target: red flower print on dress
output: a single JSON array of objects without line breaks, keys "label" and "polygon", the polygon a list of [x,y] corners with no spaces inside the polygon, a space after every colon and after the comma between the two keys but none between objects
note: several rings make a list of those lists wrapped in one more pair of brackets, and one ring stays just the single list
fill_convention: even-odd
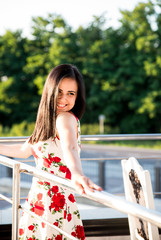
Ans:
[{"label": "red flower print on dress", "polygon": [[53,193],[57,193],[59,190],[58,186],[53,186],[51,189],[51,190]]},{"label": "red flower print on dress", "polygon": [[72,232],[71,235],[75,237],[76,237],[76,233],[74,232]]},{"label": "red flower print on dress", "polygon": [[40,193],[38,195],[37,193],[37,198],[38,200],[42,200],[43,195],[44,194]]},{"label": "red flower print on dress", "polygon": [[38,150],[41,151],[42,147],[40,146],[39,145]]},{"label": "red flower print on dress", "polygon": [[50,186],[50,182],[44,182],[44,184]]},{"label": "red flower print on dress", "polygon": [[69,168],[67,168],[65,178],[71,180],[71,170],[70,172]]},{"label": "red flower print on dress", "polygon": [[54,161],[52,156],[49,154],[48,153],[48,158],[51,164],[53,161]]},{"label": "red flower print on dress", "polygon": [[57,163],[58,163],[62,160],[58,157],[54,157],[54,161]]},{"label": "red flower print on dress", "polygon": [[34,213],[40,216],[42,216],[44,212],[45,208],[44,210],[44,206],[42,202],[43,201],[36,201],[35,206],[32,208],[33,212],[36,212]]},{"label": "red flower print on dress", "polygon": [[50,206],[52,209],[53,207],[55,211],[59,211],[61,208],[62,210],[65,204],[65,199],[64,195],[60,194],[62,193],[56,193],[58,194],[54,194],[52,198],[52,202]]},{"label": "red flower print on dress", "polygon": [[49,154],[48,153],[48,157],[50,161],[50,163],[54,162],[57,163],[61,161],[62,160],[58,157],[53,157]]},{"label": "red flower print on dress", "polygon": [[67,216],[68,223],[69,222],[70,222],[72,218],[72,216],[70,212]]},{"label": "red flower print on dress", "polygon": [[75,202],[75,198],[74,198],[73,194],[70,194],[68,197],[68,198],[73,204]]},{"label": "red flower print on dress", "polygon": [[76,237],[79,239],[84,240],[85,238],[84,230],[83,226],[79,225],[77,225],[76,228],[75,233],[76,231]]},{"label": "red flower print on dress", "polygon": [[19,234],[20,236],[24,234],[24,229],[20,228],[19,230]]},{"label": "red flower print on dress", "polygon": [[58,224],[58,222],[55,222],[52,224],[58,227],[59,222]]},{"label": "red flower print on dress", "polygon": [[43,222],[41,222],[42,228],[46,228],[45,227],[46,224]]},{"label": "red flower print on dress", "polygon": [[65,209],[64,214],[64,219],[66,219],[67,211]]},{"label": "red flower print on dress", "polygon": [[38,157],[34,150],[32,149],[34,148],[31,148],[32,156],[33,154],[34,158],[38,159]]},{"label": "red flower print on dress", "polygon": [[43,185],[43,182],[41,181],[36,182],[41,185]]},{"label": "red flower print on dress", "polygon": [[43,158],[43,163],[44,167],[49,168],[50,168],[51,164],[50,160],[47,158]]},{"label": "red flower print on dress", "polygon": [[31,231],[33,231],[34,227],[34,225],[31,225],[27,228]]},{"label": "red flower print on dress", "polygon": [[48,194],[49,197],[51,197],[51,190],[49,189],[47,194]]},{"label": "red flower print on dress", "polygon": [[63,165],[59,166],[59,170],[64,173],[66,173],[67,169],[67,167],[65,166],[61,166]]},{"label": "red flower print on dress", "polygon": [[57,235],[55,238],[55,240],[62,240],[62,235]]}]

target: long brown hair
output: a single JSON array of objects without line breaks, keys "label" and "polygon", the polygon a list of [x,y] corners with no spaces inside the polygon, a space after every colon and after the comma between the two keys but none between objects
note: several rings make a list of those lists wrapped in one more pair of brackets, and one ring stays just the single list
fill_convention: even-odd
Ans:
[{"label": "long brown hair", "polygon": [[38,110],[37,117],[35,125],[35,128],[29,140],[29,141],[32,145],[34,142],[43,141],[48,139],[52,136],[56,136],[56,111],[57,107],[58,89],[59,84],[62,79],[66,78],[70,78],[75,79],[78,85],[78,91],[76,101],[74,106],[72,110],[71,111],[80,119],[82,116],[84,112],[85,108],[85,89],[83,80],[81,75],[76,66],[74,66],[70,64],[62,64],[52,69],[47,78],[45,83]]}]

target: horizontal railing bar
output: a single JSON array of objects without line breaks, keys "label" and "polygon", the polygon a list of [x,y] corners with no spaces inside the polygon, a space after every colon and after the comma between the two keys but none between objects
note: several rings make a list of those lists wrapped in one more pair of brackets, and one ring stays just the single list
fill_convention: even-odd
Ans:
[{"label": "horizontal railing bar", "polygon": [[[125,196],[125,193],[116,193],[113,195],[118,196]],[[157,195],[157,196],[161,195],[161,192],[153,192],[153,195]]]},{"label": "horizontal railing bar", "polygon": [[13,168],[14,165],[20,162],[11,159],[7,157],[3,156],[0,155],[0,164],[4,164],[3,165],[8,167]]},{"label": "horizontal railing bar", "polygon": [[[4,200],[3,197],[6,197],[4,195],[0,194],[0,201],[3,201]],[[20,197],[20,200],[26,200],[26,197]],[[12,199],[11,197],[10,198],[8,198],[10,200],[9,202],[11,203]],[[3,196],[3,197],[2,196]],[[2,198],[2,199],[1,199]]]},{"label": "horizontal railing bar", "polygon": [[[100,158],[81,158],[82,161],[88,161],[88,160],[90,161],[95,160],[93,161],[98,161],[99,159],[99,161],[114,160],[121,160],[127,158],[127,156],[125,157],[126,156],[122,157],[124,156],[120,157],[114,157]],[[159,160],[160,159],[161,161],[161,156],[153,156],[155,157],[152,156],[150,157],[140,157],[136,159],[141,160],[154,160],[155,159]]]},{"label": "horizontal railing bar", "polygon": [[106,134],[102,135],[81,135],[81,140],[84,141],[112,141],[129,140],[161,140],[161,134]]},{"label": "horizontal railing bar", "polygon": [[28,160],[29,159],[25,160],[23,159],[22,161],[20,158],[19,162],[26,163],[35,162],[35,160],[34,159]]},{"label": "horizontal railing bar", "polygon": [[13,203],[12,199],[7,197],[2,194],[0,194],[0,198],[10,203],[10,204],[14,204]]},{"label": "horizontal railing bar", "polygon": [[154,195],[161,195],[161,192],[153,192]]},{"label": "horizontal railing bar", "polygon": [[[82,161],[105,161],[114,160],[112,161],[117,160],[121,160],[126,158],[125,156],[123,157],[116,157],[100,158],[81,158]],[[153,156],[149,157],[140,157],[136,159],[140,160],[161,160],[161,156]],[[19,160],[19,161],[24,163],[35,162],[33,158],[32,160]]]},{"label": "horizontal railing bar", "polygon": [[[101,134],[95,135],[81,135],[81,140],[84,141],[106,141],[129,140],[161,140],[161,134],[159,133],[155,133],[157,134],[109,134],[99,135]],[[22,142],[26,141],[29,137],[27,136],[23,136],[25,137],[0,137],[0,142],[9,142],[7,143],[16,142]]]},{"label": "horizontal railing bar", "polygon": [[0,137],[0,142],[6,142],[11,143],[14,142],[12,143],[17,142],[25,142],[26,141],[28,137],[26,136],[23,137],[23,136],[19,137]]},{"label": "horizontal railing bar", "polygon": [[116,196],[106,192],[99,192],[97,191],[94,193],[88,191],[87,196],[85,197],[92,199],[92,200],[96,200],[104,205],[112,208],[127,214],[129,214],[138,218],[144,219],[144,220],[153,224],[161,228],[161,213],[151,209],[147,209],[147,208],[135,203],[130,202],[118,196]]}]

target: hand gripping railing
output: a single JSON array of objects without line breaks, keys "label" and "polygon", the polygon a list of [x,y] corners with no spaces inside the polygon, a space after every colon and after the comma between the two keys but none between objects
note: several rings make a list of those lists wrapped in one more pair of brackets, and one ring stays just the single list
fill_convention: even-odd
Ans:
[{"label": "hand gripping railing", "polygon": [[[66,188],[74,192],[78,193],[71,185],[70,181],[65,179],[46,172],[42,170],[39,170],[34,167],[28,165],[14,160],[12,160],[6,157],[0,156],[0,163],[6,166],[13,168],[13,201],[2,195],[0,197],[13,204],[12,228],[12,240],[18,240],[18,232],[19,210],[20,208],[32,215],[40,219],[63,234],[67,236],[71,239],[77,239],[66,233],[57,227],[44,220],[44,219],[39,217],[35,214],[20,206],[20,173],[23,172],[34,176],[47,181],[53,182]],[[100,203],[104,205],[115,209],[124,213],[132,215],[147,221],[161,228],[161,214],[154,210],[146,208],[137,204],[129,202],[122,198],[108,193],[103,191],[102,192],[94,191],[96,192],[87,191],[83,196],[90,199]]]}]

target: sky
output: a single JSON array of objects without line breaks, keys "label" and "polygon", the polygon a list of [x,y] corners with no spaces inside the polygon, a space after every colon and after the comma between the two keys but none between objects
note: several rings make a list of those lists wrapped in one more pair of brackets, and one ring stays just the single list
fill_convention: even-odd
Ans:
[{"label": "sky", "polygon": [[99,16],[104,13],[107,20],[108,26],[116,27],[119,26],[119,20],[120,16],[119,10],[133,10],[136,5],[140,2],[147,2],[147,0],[78,0],[44,0],[0,0],[0,35],[3,35],[6,31],[8,29],[13,31],[18,29],[22,29],[24,35],[29,36],[31,32],[32,18],[38,16],[47,17],[47,13],[53,13],[60,14],[63,18],[73,29],[77,29],[81,25],[85,27],[93,20],[93,16]]}]

